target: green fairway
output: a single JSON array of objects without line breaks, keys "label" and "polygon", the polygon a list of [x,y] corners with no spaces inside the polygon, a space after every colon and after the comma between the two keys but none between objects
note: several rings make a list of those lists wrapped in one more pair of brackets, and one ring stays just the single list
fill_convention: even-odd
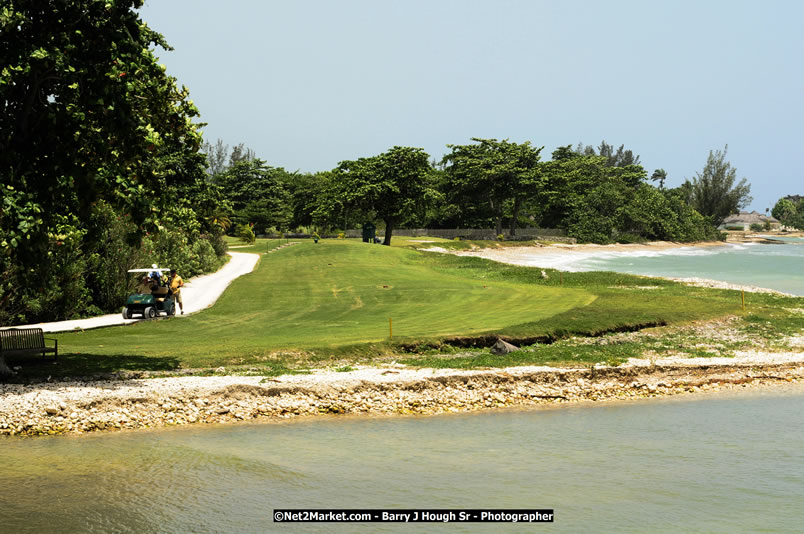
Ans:
[{"label": "green fairway", "polygon": [[283,239],[259,239],[253,244],[245,244],[239,241],[233,242],[229,242],[229,249],[233,252],[262,253],[270,251],[278,247],[291,241]]},{"label": "green fairway", "polygon": [[[255,271],[234,281],[214,307],[188,317],[141,322],[128,326],[58,334],[60,351],[65,355],[57,373],[92,373],[130,369],[164,370],[237,365],[265,365],[281,371],[284,366],[330,358],[371,358],[373,354],[394,354],[403,345],[438,344],[441,339],[460,338],[471,344],[472,339],[499,334],[522,340],[539,338],[558,339],[572,334],[589,335],[650,325],[680,323],[740,312],[740,302],[734,292],[685,287],[665,280],[651,280],[648,291],[643,278],[613,273],[560,273],[502,264],[485,260],[332,239],[315,244],[309,240],[262,256]],[[255,250],[269,251],[274,242],[258,242]],[[389,340],[389,319],[393,321],[393,340]],[[775,297],[761,297],[769,302]]]},{"label": "green fairway", "polygon": [[205,319],[207,327],[224,333],[236,325],[265,329],[260,341],[276,348],[307,348],[383,341],[389,337],[389,318],[393,320],[394,338],[449,336],[494,331],[512,325],[542,319],[591,302],[595,297],[585,291],[535,287],[503,282],[488,284],[480,280],[468,280],[456,274],[436,271],[414,251],[370,245],[348,240],[327,240],[316,245],[307,242],[270,256],[265,256],[253,280],[232,288]]},{"label": "green fairway", "polygon": [[365,244],[351,240],[327,240],[316,244],[305,242],[262,257],[256,271],[235,281],[213,308],[189,317],[140,323],[135,325],[60,335],[60,342],[68,351],[92,354],[120,353],[175,357],[211,364],[221,358],[227,359],[268,354],[279,349],[314,349],[386,341],[389,336],[389,318],[392,322],[394,339],[431,338],[492,332],[514,325],[541,320],[590,303],[596,297],[585,290],[534,286],[501,281],[490,282],[462,277],[457,273],[434,270],[416,251]]}]

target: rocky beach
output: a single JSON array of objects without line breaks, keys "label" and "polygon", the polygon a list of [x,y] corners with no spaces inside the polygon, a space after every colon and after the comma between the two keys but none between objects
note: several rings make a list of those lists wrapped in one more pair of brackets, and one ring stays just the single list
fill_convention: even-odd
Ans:
[{"label": "rocky beach", "polygon": [[746,352],[733,358],[634,360],[618,367],[600,366],[581,368],[518,367],[502,369],[461,371],[455,370],[411,369],[404,366],[368,367],[345,372],[324,369],[313,373],[269,378],[254,376],[193,376],[154,378],[134,378],[122,376],[115,380],[0,385],[0,435],[39,435],[129,430],[193,424],[210,424],[350,414],[377,415],[419,415],[582,402],[608,402],[650,397],[698,394],[739,388],[762,387],[804,381],[804,355],[800,352],[772,353]]}]

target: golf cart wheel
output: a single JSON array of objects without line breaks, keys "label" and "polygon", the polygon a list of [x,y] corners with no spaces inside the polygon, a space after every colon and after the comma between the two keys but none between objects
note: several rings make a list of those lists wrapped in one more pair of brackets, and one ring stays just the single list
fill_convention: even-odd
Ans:
[{"label": "golf cart wheel", "polygon": [[122,315],[124,319],[130,319],[134,316],[132,312],[129,308],[125,307],[124,307],[122,311]]},{"label": "golf cart wheel", "polygon": [[148,319],[152,319],[156,317],[157,315],[156,309],[153,307],[146,307],[143,313],[143,316]]},{"label": "golf cart wheel", "polygon": [[170,316],[174,316],[176,311],[176,308],[174,303],[171,303],[168,307],[167,311],[167,315]]}]

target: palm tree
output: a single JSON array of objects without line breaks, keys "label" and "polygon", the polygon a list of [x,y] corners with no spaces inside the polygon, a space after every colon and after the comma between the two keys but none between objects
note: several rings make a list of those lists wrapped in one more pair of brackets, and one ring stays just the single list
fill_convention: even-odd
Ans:
[{"label": "palm tree", "polygon": [[663,169],[656,169],[651,177],[651,181],[659,181],[659,188],[664,190],[664,183],[667,176],[667,172]]},{"label": "palm tree", "polygon": [[225,232],[230,228],[232,223],[230,218],[228,214],[223,212],[219,212],[217,211],[206,217],[208,222],[208,223],[214,226],[218,226]]}]

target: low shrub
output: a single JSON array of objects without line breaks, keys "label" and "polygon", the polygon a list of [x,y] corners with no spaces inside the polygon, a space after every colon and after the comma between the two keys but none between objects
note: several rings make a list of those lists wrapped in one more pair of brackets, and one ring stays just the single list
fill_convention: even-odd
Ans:
[{"label": "low shrub", "polygon": [[244,243],[252,244],[256,241],[256,237],[253,231],[251,226],[247,224],[242,224],[237,226],[236,233],[237,237]]},{"label": "low shrub", "polygon": [[201,235],[201,239],[207,240],[212,246],[217,257],[223,257],[226,253],[228,246],[225,240],[223,230],[219,227],[215,227],[211,233]]},{"label": "low shrub", "polygon": [[624,244],[642,243],[647,242],[645,238],[637,234],[631,233],[622,233],[617,236],[616,241],[617,243]]}]

